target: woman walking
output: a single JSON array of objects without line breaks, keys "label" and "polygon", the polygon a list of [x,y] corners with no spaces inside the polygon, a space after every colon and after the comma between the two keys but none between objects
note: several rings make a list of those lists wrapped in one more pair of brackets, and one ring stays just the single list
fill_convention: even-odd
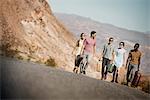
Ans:
[{"label": "woman walking", "polygon": [[121,67],[124,66],[125,62],[125,54],[126,50],[124,49],[125,43],[124,42],[120,42],[119,44],[119,48],[116,49],[115,52],[114,67],[113,72],[113,78],[111,82],[114,82],[114,80],[117,84],[118,82],[118,74]]},{"label": "woman walking", "polygon": [[82,52],[82,48],[85,38],[85,34],[83,33],[81,33],[80,38],[76,43],[76,44],[73,50],[72,54],[75,55],[75,66],[73,70],[73,72],[78,73],[78,70],[81,59],[82,61],[81,55],[83,51]]}]

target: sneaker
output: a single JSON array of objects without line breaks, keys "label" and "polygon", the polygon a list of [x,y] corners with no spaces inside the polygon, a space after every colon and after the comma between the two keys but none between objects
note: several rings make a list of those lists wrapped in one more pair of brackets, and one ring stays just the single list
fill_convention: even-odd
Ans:
[{"label": "sneaker", "polygon": [[131,82],[129,82],[128,86],[131,87]]},{"label": "sneaker", "polygon": [[75,73],[76,68],[74,68],[73,71]]},{"label": "sneaker", "polygon": [[128,86],[128,82],[124,84],[124,85]]},{"label": "sneaker", "polygon": [[118,83],[118,81],[114,81],[117,83]]},{"label": "sneaker", "polygon": [[86,74],[85,70],[84,72],[83,70],[83,74]]},{"label": "sneaker", "polygon": [[106,74],[104,77],[104,80],[108,79],[107,78]]},{"label": "sneaker", "polygon": [[76,75],[78,73],[78,69],[76,69],[75,71]]},{"label": "sneaker", "polygon": [[131,87],[135,88],[137,87],[131,84]]},{"label": "sneaker", "polygon": [[115,80],[110,81],[113,83],[114,81]]}]

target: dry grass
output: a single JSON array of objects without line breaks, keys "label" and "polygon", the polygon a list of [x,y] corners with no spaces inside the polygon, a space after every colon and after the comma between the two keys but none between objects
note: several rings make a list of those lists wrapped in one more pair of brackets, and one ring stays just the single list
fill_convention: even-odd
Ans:
[{"label": "dry grass", "polygon": [[141,87],[142,91],[143,91],[150,94],[150,80],[147,78],[146,78],[140,82],[139,85]]},{"label": "dry grass", "polygon": [[19,52],[17,49],[15,50],[10,49],[9,45],[5,44],[7,45],[2,45],[0,48],[2,52],[2,54],[3,56],[12,57],[16,56]]},{"label": "dry grass", "polygon": [[58,64],[54,61],[56,60],[50,57],[45,63],[47,66],[56,67],[57,65]]}]

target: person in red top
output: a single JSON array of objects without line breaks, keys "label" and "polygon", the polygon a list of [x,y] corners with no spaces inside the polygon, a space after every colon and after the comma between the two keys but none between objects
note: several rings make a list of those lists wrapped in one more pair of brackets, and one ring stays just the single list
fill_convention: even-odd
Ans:
[{"label": "person in red top", "polygon": [[87,73],[85,71],[87,68],[90,61],[93,55],[94,56],[95,56],[96,46],[96,32],[94,31],[92,31],[90,35],[90,37],[86,37],[86,39],[84,41],[82,49],[83,49],[83,55],[84,55],[83,59],[87,59],[87,63],[84,69],[83,74]]}]

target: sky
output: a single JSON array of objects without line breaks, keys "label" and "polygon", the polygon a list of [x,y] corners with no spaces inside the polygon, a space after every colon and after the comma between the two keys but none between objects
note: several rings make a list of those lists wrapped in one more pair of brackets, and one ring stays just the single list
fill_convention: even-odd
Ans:
[{"label": "sky", "polygon": [[111,24],[119,27],[124,28],[131,30],[137,30],[135,31],[145,32],[150,31],[150,0],[49,0],[50,5],[53,12],[65,13],[70,14],[74,14],[79,15],[84,17],[88,17],[92,19],[100,22],[105,23]]}]

